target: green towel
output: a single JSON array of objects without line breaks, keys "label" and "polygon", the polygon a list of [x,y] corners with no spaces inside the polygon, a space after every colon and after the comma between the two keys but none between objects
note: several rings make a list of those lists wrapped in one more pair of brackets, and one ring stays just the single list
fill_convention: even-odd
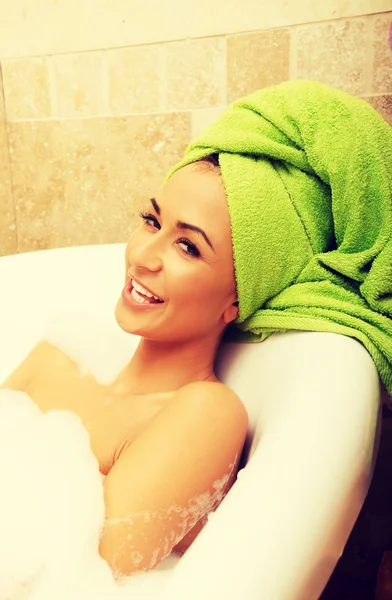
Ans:
[{"label": "green towel", "polygon": [[388,393],[392,395],[392,128],[365,102],[324,84],[308,81],[291,81],[256,92],[235,102],[195,141],[189,145],[184,158],[173,170],[217,152],[230,213],[239,313],[236,321],[237,339],[260,342],[276,331],[299,330],[333,332],[357,338],[369,350]]}]

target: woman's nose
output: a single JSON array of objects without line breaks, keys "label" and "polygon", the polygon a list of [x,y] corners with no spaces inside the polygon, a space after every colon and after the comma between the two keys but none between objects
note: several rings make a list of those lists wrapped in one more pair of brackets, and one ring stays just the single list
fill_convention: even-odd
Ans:
[{"label": "woman's nose", "polygon": [[152,236],[148,236],[148,239],[135,241],[128,246],[128,260],[130,264],[135,267],[142,268],[152,271],[159,271],[162,267],[162,262],[161,253],[156,240],[157,235]]}]

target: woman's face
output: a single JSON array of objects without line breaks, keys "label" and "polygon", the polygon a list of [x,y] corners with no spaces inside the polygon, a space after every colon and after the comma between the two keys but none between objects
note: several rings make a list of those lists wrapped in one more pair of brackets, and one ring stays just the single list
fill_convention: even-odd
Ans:
[{"label": "woman's face", "polygon": [[[237,316],[236,296],[230,223],[225,192],[219,170],[206,165],[202,167],[197,163],[186,166],[173,174],[154,199],[146,203],[140,224],[131,237],[126,248],[126,280],[125,287],[116,307],[116,320],[123,330],[152,340],[164,342],[181,342],[219,336],[225,326]],[[137,293],[144,288],[163,301],[143,302],[145,296]]]}]

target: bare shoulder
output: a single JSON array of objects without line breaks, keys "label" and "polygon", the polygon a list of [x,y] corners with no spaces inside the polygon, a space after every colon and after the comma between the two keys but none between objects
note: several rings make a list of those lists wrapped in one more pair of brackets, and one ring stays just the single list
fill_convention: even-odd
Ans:
[{"label": "bare shoulder", "polygon": [[179,391],[191,394],[202,395],[209,398],[217,398],[215,399],[225,398],[229,401],[237,402],[242,404],[241,400],[235,392],[228,386],[218,381],[197,381],[184,385]]},{"label": "bare shoulder", "polygon": [[248,415],[245,406],[237,394],[228,386],[220,382],[203,381],[189,383],[178,390],[175,395],[180,397],[188,402],[193,402],[197,404],[203,403],[207,408],[207,410],[218,411],[221,416],[231,414],[247,426],[248,422]]}]

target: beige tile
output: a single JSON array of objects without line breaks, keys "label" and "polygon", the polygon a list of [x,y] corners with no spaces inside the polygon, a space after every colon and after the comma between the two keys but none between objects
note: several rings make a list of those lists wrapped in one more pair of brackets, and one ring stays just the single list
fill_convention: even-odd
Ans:
[{"label": "beige tile", "polygon": [[160,107],[160,88],[162,73],[160,62],[160,46],[143,46],[109,51],[105,55],[108,82],[109,104],[111,111],[116,114],[128,114],[134,112],[158,111]]},{"label": "beige tile", "polygon": [[385,95],[369,97],[363,99],[370,103],[381,116],[392,126],[392,94],[390,95]]},{"label": "beige tile", "polygon": [[16,253],[17,249],[16,234],[15,218],[12,194],[11,175],[9,157],[8,138],[5,119],[5,112],[3,96],[1,69],[0,72],[0,174],[1,172],[0,181],[0,256]]},{"label": "beige tile", "polygon": [[367,29],[365,20],[349,20],[332,22],[327,24],[315,25],[302,28],[297,32],[297,78],[318,80],[353,94],[360,94],[365,92],[366,83],[365,76],[366,64],[369,54]]},{"label": "beige tile", "polygon": [[165,61],[166,98],[165,106],[166,110],[202,108],[220,105],[225,102],[225,85],[226,81],[225,74],[226,63],[225,56],[225,40],[221,38],[209,38],[180,42],[164,45]]},{"label": "beige tile", "polygon": [[56,117],[93,116],[108,112],[104,100],[104,92],[102,70],[102,53],[84,53],[82,54],[58,55],[48,59],[52,79],[54,106],[52,115]]},{"label": "beige tile", "polygon": [[20,119],[39,118],[43,118],[51,116],[51,109],[47,63],[45,58],[27,58],[25,59],[6,60],[2,61],[5,102],[7,117],[8,121]]},{"label": "beige tile", "polygon": [[24,251],[47,248],[125,241],[138,218],[137,214],[145,200],[157,191],[169,169],[178,161],[190,139],[190,115],[186,113],[181,114],[147,115],[38,122],[11,123],[10,128],[10,141],[19,237],[19,250]]},{"label": "beige tile", "polygon": [[71,0],[3,0],[3,14],[0,20],[0,56],[5,57],[37,56],[86,51],[104,48],[119,48],[133,45],[260,30],[385,12],[391,9],[391,0],[274,0],[270,2],[258,0],[176,0],[117,0],[113,1]]},{"label": "beige tile", "polygon": [[380,17],[375,20],[374,39],[374,52],[373,75],[373,92],[392,92],[392,50],[389,44],[389,33],[392,26],[392,12],[387,15]]},{"label": "beige tile", "polygon": [[201,109],[192,111],[192,127],[191,134],[193,139],[200,135],[201,133],[221,115],[225,107],[216,107],[218,108]]},{"label": "beige tile", "polygon": [[[263,30],[344,18],[380,13],[391,10],[391,0],[273,0],[272,2],[252,0],[199,0],[195,2],[189,1],[189,27],[180,33],[185,37],[206,36]],[[162,23],[162,31],[164,30],[166,23]],[[166,0],[165,5],[169,4],[172,0]],[[184,4],[185,0],[177,5]]]},{"label": "beige tile", "polygon": [[290,45],[290,32],[286,30],[276,30],[230,36],[227,41],[227,93],[229,102],[254,91],[271,85],[275,85],[290,78],[289,77]]},{"label": "beige tile", "polygon": [[193,13],[198,11],[197,3],[192,0],[166,0],[162,3],[158,0],[16,0],[2,3],[3,15],[0,21],[0,56],[27,56],[48,55],[88,51],[106,48],[119,48],[132,45],[184,38],[188,35],[190,21]]}]

